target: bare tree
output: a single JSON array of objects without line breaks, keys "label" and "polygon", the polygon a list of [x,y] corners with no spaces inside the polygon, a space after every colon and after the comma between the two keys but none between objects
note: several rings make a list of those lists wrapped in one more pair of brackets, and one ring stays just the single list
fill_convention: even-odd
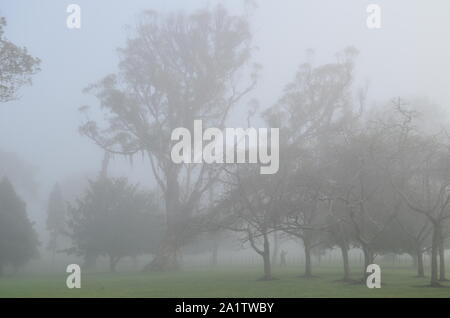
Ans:
[{"label": "bare tree", "polygon": [[[321,201],[322,191],[320,181],[318,181],[315,174],[316,170],[310,170],[311,174],[303,173],[292,178],[287,189],[288,194],[286,200],[284,212],[285,213],[279,228],[286,233],[296,238],[300,239],[303,244],[305,263],[304,277],[308,278],[312,276],[312,264],[311,262],[312,250],[322,244],[323,240],[320,231],[323,225],[323,214],[321,215],[324,203]],[[309,166],[304,170],[308,170]]]},{"label": "bare tree", "polygon": [[280,173],[273,175],[260,175],[259,169],[259,165],[247,166],[241,166],[237,165],[232,168],[226,169],[227,173],[223,182],[227,185],[223,194],[223,198],[216,208],[216,222],[221,227],[241,234],[241,239],[243,243],[249,243],[252,249],[262,257],[264,266],[264,273],[263,280],[269,280],[273,279],[270,249],[270,234],[277,230],[278,220],[278,211],[284,199],[285,190],[283,187],[282,178]]},{"label": "bare tree", "polygon": [[[289,198],[283,213],[284,217],[281,227],[287,233],[301,239],[304,245],[305,257],[305,276],[311,276],[311,249],[321,243],[320,236],[317,232],[319,207],[323,192],[322,186],[324,181],[321,171],[326,171],[327,162],[326,157],[321,156],[322,148],[327,146],[327,139],[342,130],[355,116],[355,103],[352,93],[352,87],[354,63],[358,51],[350,47],[338,53],[336,62],[317,66],[309,62],[302,64],[293,80],[286,86],[282,96],[276,104],[264,112],[265,119],[272,126],[280,127],[281,131],[280,149],[290,172],[285,181],[290,184],[289,191]],[[360,95],[359,106],[363,105],[363,95]],[[319,178],[314,180],[315,172]]]},{"label": "bare tree", "polygon": [[349,257],[349,252],[354,236],[353,229],[348,219],[345,204],[338,200],[332,199],[332,196],[327,196],[328,209],[329,213],[326,215],[323,229],[323,233],[325,244],[331,247],[337,246],[340,249],[342,258],[343,270],[344,275],[342,279],[343,282],[352,281],[351,277]]},{"label": "bare tree", "polygon": [[389,188],[389,184],[382,175],[374,153],[380,153],[384,152],[379,143],[378,136],[368,128],[358,129],[346,135],[345,143],[340,150],[340,156],[335,157],[339,162],[338,168],[340,172],[335,177],[337,190],[334,198],[345,204],[347,215],[346,219],[353,228],[354,243],[362,249],[364,257],[363,275],[367,275],[366,270],[367,266],[373,263],[377,252],[378,243],[397,215],[401,206],[401,200]]},{"label": "bare tree", "polygon": [[[396,184],[396,188],[410,209],[426,217],[432,226],[431,263],[431,279],[430,284],[433,286],[439,286],[438,280],[446,281],[445,272],[444,243],[444,236],[443,227],[445,223],[450,217],[449,205],[450,201],[450,179],[448,163],[450,153],[447,147],[443,148],[442,145],[437,144],[432,140],[428,140],[423,143],[420,151],[422,155],[415,157],[416,163],[409,166],[408,181],[403,188]],[[440,264],[438,266],[438,255]]]},{"label": "bare tree", "polygon": [[449,205],[450,201],[449,147],[447,136],[443,130],[433,133],[422,128],[420,112],[416,111],[400,99],[393,101],[394,116],[388,119],[381,119],[378,123],[385,139],[390,141],[391,148],[386,148],[384,168],[393,187],[410,210],[422,215],[431,225],[432,230],[431,249],[431,271],[430,286],[440,286],[438,280],[445,280],[444,235],[443,226],[450,217]]},{"label": "bare tree", "polygon": [[406,237],[406,242],[403,242],[405,252],[409,253],[414,259],[414,265],[417,270],[417,277],[425,277],[424,260],[424,255],[430,248],[430,235],[432,231],[431,225],[427,218],[422,216],[416,217],[411,217],[411,211],[401,211],[397,217],[396,222],[398,225],[394,230],[398,229],[400,233]]}]

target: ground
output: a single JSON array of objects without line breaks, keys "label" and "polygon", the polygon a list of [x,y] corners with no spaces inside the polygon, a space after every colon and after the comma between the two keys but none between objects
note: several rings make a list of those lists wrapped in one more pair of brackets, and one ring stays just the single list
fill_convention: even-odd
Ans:
[{"label": "ground", "polygon": [[121,272],[115,274],[107,273],[82,273],[82,284],[81,289],[68,289],[65,284],[66,274],[20,274],[0,278],[0,297],[188,297],[217,297],[221,298],[244,297],[374,297],[450,297],[450,282],[444,283],[445,288],[436,288],[424,287],[428,282],[428,278],[416,278],[414,269],[403,267],[382,267],[382,289],[368,289],[365,285],[344,283],[337,281],[342,277],[339,267],[323,267],[317,268],[315,273],[318,277],[307,279],[299,277],[300,267],[276,268],[274,274],[277,279],[270,281],[261,281],[257,279],[261,276],[261,268],[256,266],[232,267],[192,269],[186,268],[178,272],[158,273]]}]

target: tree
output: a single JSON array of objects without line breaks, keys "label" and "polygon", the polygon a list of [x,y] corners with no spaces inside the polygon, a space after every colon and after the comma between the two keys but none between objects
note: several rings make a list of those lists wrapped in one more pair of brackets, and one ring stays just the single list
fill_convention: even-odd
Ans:
[{"label": "tree", "polygon": [[431,225],[427,219],[421,215],[417,217],[411,217],[411,211],[407,211],[408,207],[402,209],[397,217],[396,222],[397,226],[389,232],[397,233],[397,235],[401,234],[402,239],[396,238],[389,243],[401,241],[402,245],[401,251],[410,254],[414,259],[414,264],[417,270],[417,277],[425,277],[424,261],[423,258],[424,253],[428,251],[430,247],[430,236],[432,229]]},{"label": "tree", "polygon": [[380,168],[375,154],[385,153],[385,149],[380,144],[377,134],[368,127],[362,127],[346,133],[345,143],[340,149],[335,158],[337,162],[336,173],[332,178],[335,183],[334,198],[345,204],[346,217],[353,230],[354,243],[362,249],[364,256],[364,266],[362,271],[365,278],[367,266],[373,263],[377,253],[381,252],[379,248],[379,241],[397,216],[401,207],[401,200],[391,188]]},{"label": "tree", "polygon": [[272,175],[260,175],[259,165],[254,165],[237,165],[227,170],[226,180],[223,183],[227,185],[222,198],[214,209],[215,222],[219,227],[236,232],[241,235],[241,241],[244,243],[249,243],[251,247],[256,253],[260,255],[263,261],[264,273],[262,280],[273,280],[269,236],[276,229],[278,212],[277,212],[283,199],[284,190],[280,187],[282,178],[280,173]]},{"label": "tree", "polygon": [[344,275],[342,281],[346,282],[351,280],[350,273],[349,252],[354,236],[353,229],[349,222],[344,205],[338,200],[328,199],[329,209],[329,213],[325,218],[323,226],[324,244],[331,248],[336,246],[341,250],[343,269]]},{"label": "tree", "polygon": [[[305,276],[311,276],[311,250],[316,244],[320,244],[320,236],[317,232],[320,208],[319,201],[323,196],[323,187],[326,182],[321,171],[327,171],[328,162],[323,150],[329,147],[327,139],[341,131],[355,116],[355,104],[352,97],[352,88],[354,60],[358,52],[355,48],[349,47],[338,53],[336,62],[315,66],[309,62],[301,64],[294,79],[286,86],[280,99],[277,103],[264,112],[263,116],[269,125],[273,127],[280,127],[280,148],[289,171],[285,181],[291,185],[287,188],[289,192],[285,206],[287,210],[280,212],[285,216],[281,226],[284,231],[301,239],[304,244],[305,258]],[[362,106],[364,94],[360,94],[360,106]]]},{"label": "tree", "polygon": [[319,179],[320,173],[310,165],[304,163],[307,161],[303,158],[304,169],[301,174],[294,176],[290,176],[290,182],[287,188],[288,195],[286,195],[289,207],[285,211],[283,220],[278,228],[290,235],[301,240],[303,246],[305,261],[304,277],[309,278],[313,276],[311,258],[313,249],[317,247],[323,243],[322,236],[320,232],[323,222],[323,202],[321,202],[322,190],[322,185]]},{"label": "tree", "polygon": [[39,243],[36,232],[33,227],[33,223],[29,220],[26,211],[26,204],[17,195],[11,183],[7,178],[3,178],[0,184],[0,276],[5,266],[11,265],[16,269],[38,255],[38,247]]},{"label": "tree", "polygon": [[126,178],[114,179],[100,176],[98,180],[89,182],[89,187],[83,197],[77,200],[76,205],[69,205],[69,218],[68,223],[69,233],[73,246],[67,250],[68,253],[84,256],[86,261],[89,257],[105,256],[109,257],[110,269],[113,273],[120,259],[128,256],[133,257],[147,253],[154,253],[163,229],[156,198],[149,194],[141,191],[136,186],[128,184]]},{"label": "tree", "polygon": [[[264,112],[264,117],[271,127],[280,127],[282,139],[287,147],[301,149],[311,142],[324,135],[328,136],[338,131],[353,118],[355,105],[352,95],[352,87],[354,63],[355,58],[358,53],[355,48],[350,47],[337,54],[337,62],[316,66],[309,62],[300,65],[294,79],[286,86],[280,99],[277,103]],[[364,94],[360,93],[360,108],[364,100]]]},{"label": "tree", "polygon": [[66,226],[66,207],[60,186],[57,183],[50,194],[48,202],[46,227],[50,234],[48,248],[54,255],[60,246],[58,241],[60,240],[61,236],[65,231]]},{"label": "tree", "polygon": [[397,180],[395,186],[405,202],[411,210],[425,217],[430,223],[432,227],[431,258],[431,286],[440,286],[438,280],[445,281],[444,234],[444,227],[445,223],[450,217],[449,207],[450,199],[450,190],[449,192],[450,179],[448,161],[450,157],[448,146],[436,141],[434,138],[425,138],[420,143],[420,152],[408,166],[407,181],[402,187]]},{"label": "tree", "polygon": [[17,97],[18,90],[25,85],[31,84],[31,75],[33,75],[39,71],[40,60],[29,55],[26,48],[21,48],[9,41],[4,36],[4,28],[6,25],[6,20],[4,17],[0,17],[0,102],[7,102],[16,99]]},{"label": "tree", "polygon": [[[450,216],[449,206],[450,200],[450,193],[449,188],[450,182],[448,134],[444,130],[430,131],[422,121],[421,113],[400,99],[393,101],[391,115],[387,118],[382,117],[378,119],[380,134],[387,142],[390,147],[386,148],[383,166],[387,177],[393,188],[410,210],[422,216],[425,222],[429,222],[431,229],[431,270],[430,285],[434,287],[440,287],[439,280],[446,280],[445,275],[444,241],[445,237],[444,227]],[[421,228],[425,232],[425,224]]]},{"label": "tree", "polygon": [[135,36],[129,39],[120,53],[119,74],[108,76],[87,90],[96,95],[102,108],[106,110],[107,118],[105,129],[99,123],[89,118],[80,130],[98,145],[110,153],[131,156],[140,153],[149,159],[154,178],[164,196],[167,231],[158,254],[147,268],[153,270],[174,269],[178,267],[177,254],[192,233],[185,231],[191,218],[207,189],[216,178],[210,178],[208,171],[213,166],[202,164],[175,164],[171,159],[171,134],[175,128],[182,127],[192,130],[195,119],[202,120],[204,126],[223,128],[231,108],[253,89],[256,83],[256,69],[248,76],[251,47],[251,36],[246,16],[230,16],[221,5],[213,9],[204,9],[188,15],[181,13],[173,14],[163,17],[152,11],[146,11],[137,25]]}]

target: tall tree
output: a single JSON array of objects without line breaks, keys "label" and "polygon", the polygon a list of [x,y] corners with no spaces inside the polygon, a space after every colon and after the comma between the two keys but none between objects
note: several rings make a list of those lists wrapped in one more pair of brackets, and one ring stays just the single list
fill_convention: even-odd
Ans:
[{"label": "tall tree", "polygon": [[223,127],[230,111],[256,84],[256,65],[253,69],[249,63],[251,52],[251,35],[247,17],[230,15],[221,5],[211,9],[201,10],[191,14],[178,13],[162,16],[152,11],[145,11],[137,25],[135,36],[128,39],[125,47],[120,50],[119,74],[108,76],[87,90],[96,94],[107,116],[106,127],[102,128],[95,120],[88,120],[80,130],[102,148],[114,154],[130,156],[140,153],[148,157],[153,174],[164,196],[167,230],[158,254],[147,268],[153,270],[164,270],[178,267],[177,254],[191,232],[186,233],[187,224],[208,187],[215,178],[209,178],[207,169],[213,167],[202,164],[174,164],[170,155],[172,146],[171,135],[175,128],[184,127],[192,131],[195,118],[202,120],[204,127]]},{"label": "tall tree", "polygon": [[39,242],[32,223],[28,218],[26,211],[26,204],[19,198],[10,182],[7,178],[3,178],[0,184],[0,276],[5,266],[11,265],[16,269],[38,255],[38,248]]}]

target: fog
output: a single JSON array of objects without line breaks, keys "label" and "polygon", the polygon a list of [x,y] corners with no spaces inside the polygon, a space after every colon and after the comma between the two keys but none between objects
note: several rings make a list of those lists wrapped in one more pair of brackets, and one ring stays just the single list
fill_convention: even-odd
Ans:
[{"label": "fog", "polygon": [[[1,148],[16,153],[39,168],[40,191],[44,197],[54,183],[63,177],[98,169],[103,153],[88,140],[79,136],[78,129],[83,116],[78,113],[78,107],[89,102],[89,97],[81,92],[87,85],[116,70],[118,60],[116,48],[123,46],[127,33],[127,25],[132,26],[137,15],[146,8],[164,12],[175,10],[191,11],[208,5],[213,6],[215,1],[152,1],[130,1],[126,5],[121,1],[79,1],[83,16],[81,30],[71,30],[66,27],[66,9],[71,1],[2,1],[1,12],[8,20],[7,36],[16,43],[26,47],[42,60],[42,70],[34,79],[34,85],[21,92],[21,98],[1,108]],[[255,45],[259,48],[253,59],[263,65],[262,76],[257,88],[252,94],[263,106],[271,105],[278,97],[286,82],[292,78],[299,64],[305,60],[308,48],[315,51],[317,64],[331,60],[336,52],[349,45],[353,45],[360,51],[357,70],[361,85],[369,82],[369,100],[383,101],[394,96],[428,96],[442,106],[450,101],[445,77],[450,69],[450,44],[446,39],[449,26],[447,15],[450,5],[447,1],[436,1],[431,6],[419,1],[378,1],[383,9],[382,29],[370,30],[365,26],[367,2],[363,1],[285,1],[282,6],[274,2],[259,2],[251,20]],[[139,172],[136,167],[130,167],[127,162],[121,163],[117,160],[114,164],[119,171],[126,171],[142,182],[149,182],[152,174]],[[227,1],[226,8],[241,10],[243,1]],[[230,126],[243,124],[237,115]]]},{"label": "fog", "polygon": [[[204,8],[214,9],[217,4],[223,4],[230,14],[243,14],[249,19],[253,50],[251,60],[262,66],[256,87],[234,106],[225,123],[225,127],[247,127],[249,104],[256,100],[259,105],[258,112],[270,108],[279,101],[287,84],[293,80],[302,63],[309,62],[314,66],[336,62],[336,53],[351,45],[360,52],[355,59],[352,97],[357,98],[358,91],[367,89],[365,97],[365,109],[370,114],[379,110],[395,98],[401,98],[421,105],[424,114],[433,114],[425,124],[432,128],[445,123],[450,96],[447,77],[450,72],[449,1],[441,0],[430,3],[417,0],[376,0],[381,9],[381,29],[369,29],[366,25],[367,16],[366,7],[374,1],[295,0],[269,1],[141,0],[120,1],[116,0],[75,0],[81,9],[81,29],[70,29],[66,26],[67,6],[75,1],[27,0],[0,0],[0,15],[6,18],[5,37],[19,47],[26,47],[29,54],[41,60],[40,71],[32,76],[33,85],[26,85],[19,90],[17,99],[0,104],[0,151],[7,153],[8,161],[0,162],[0,173],[10,179],[20,197],[26,202],[28,215],[35,225],[41,244],[41,257],[33,263],[44,268],[50,254],[45,251],[49,238],[46,223],[49,196],[56,183],[60,184],[65,201],[73,202],[84,193],[90,179],[95,179],[102,169],[105,151],[79,131],[87,118],[79,110],[80,106],[91,105],[90,119],[102,121],[106,113],[98,107],[99,101],[94,95],[82,92],[86,87],[112,73],[117,73],[120,60],[117,49],[125,47],[127,37],[133,36],[140,16],[144,10],[153,10],[163,15],[175,12],[190,14]],[[111,156],[108,166],[108,175],[115,177],[127,177],[130,184],[138,183],[142,189],[158,192],[160,204],[164,201],[147,157],[139,154],[132,159],[119,155]],[[260,258],[246,241],[241,241],[238,234],[223,235],[224,248],[219,257],[219,263],[261,263]],[[184,249],[183,261],[188,264],[210,264],[210,255],[201,247],[205,240],[197,238]],[[285,232],[280,238],[289,260],[301,263],[304,258],[300,254],[302,247],[297,238],[292,241]],[[21,185],[20,181],[32,175],[35,191]],[[252,118],[252,125],[263,127],[267,125],[259,113]],[[355,260],[360,260],[359,247],[351,246]],[[220,185],[212,195],[214,201],[219,199]],[[330,260],[339,258],[335,250],[328,253]],[[65,264],[65,256],[61,256],[61,263]],[[29,176],[21,177],[19,170]],[[283,151],[279,155],[283,162]]]}]

